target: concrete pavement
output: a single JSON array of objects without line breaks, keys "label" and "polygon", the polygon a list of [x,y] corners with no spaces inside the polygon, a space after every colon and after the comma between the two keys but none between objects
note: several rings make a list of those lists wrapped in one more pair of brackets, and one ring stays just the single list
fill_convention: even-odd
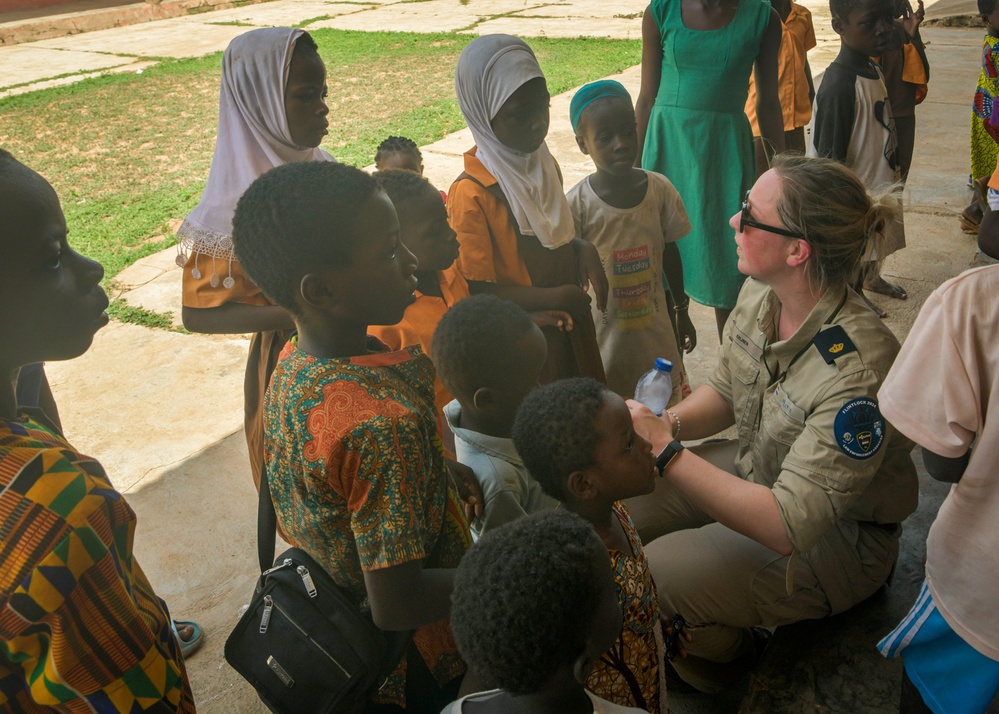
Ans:
[{"label": "concrete pavement", "polygon": [[[135,548],[146,572],[177,617],[201,621],[207,633],[207,646],[187,663],[200,712],[263,712],[251,689],[223,662],[222,645],[255,581],[255,502],[241,430],[241,384],[247,341],[238,337],[184,335],[115,323],[99,333],[90,352],[76,360],[47,367],[70,441],[99,459],[140,516]],[[144,62],[222,50],[232,37],[254,26],[306,23],[306,27],[440,31],[445,18],[472,33],[510,32],[528,37],[563,32],[621,37],[640,37],[640,5],[624,8],[590,0],[552,3],[511,0],[437,0],[422,2],[325,3],[314,0],[279,0],[267,3],[0,48],[0,91],[30,91],[47,83],[73,81],[97,71],[134,71]],[[907,248],[889,259],[884,273],[903,284],[911,297],[905,302],[876,299],[889,310],[888,325],[903,339],[927,294],[941,282],[971,265],[975,258],[974,240],[958,232],[956,217],[970,195],[966,188],[968,104],[977,76],[982,33],[978,30],[925,29],[932,74],[928,100],[918,108],[917,144],[906,199]],[[136,263],[117,277],[126,301],[179,315],[180,275],[169,250]],[[593,170],[591,163],[576,148],[567,119],[570,92],[553,98],[549,145],[564,169],[568,187]],[[466,129],[423,149],[428,179],[444,189],[461,170],[461,153],[473,144]],[[712,312],[695,305],[692,315],[700,335],[699,346],[687,361],[693,383],[703,383],[714,364],[716,345]],[[809,56],[814,73],[819,74],[839,50],[822,0],[809,0],[820,45]],[[728,711],[736,702],[672,696],[673,711]],[[634,67],[617,77],[637,96],[640,72]],[[837,712],[844,701],[824,690],[815,702]],[[889,681],[898,671],[889,663],[879,676]],[[942,0],[963,13],[968,6]],[[934,509],[932,498],[922,508]]]}]

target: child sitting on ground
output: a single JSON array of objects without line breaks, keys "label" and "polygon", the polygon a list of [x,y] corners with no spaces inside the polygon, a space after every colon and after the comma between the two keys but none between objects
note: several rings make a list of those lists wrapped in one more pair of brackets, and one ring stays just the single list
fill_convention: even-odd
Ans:
[{"label": "child sitting on ground", "polygon": [[459,56],[455,81],[458,103],[477,145],[464,155],[464,171],[453,183],[448,196],[448,214],[462,248],[457,264],[473,293],[490,293],[514,302],[526,310],[562,310],[572,315],[573,331],[544,328],[549,347],[543,382],[570,376],[590,376],[605,379],[590,312],[591,297],[580,286],[580,264],[584,266],[588,281],[595,285],[597,307],[604,308],[607,284],[595,248],[575,236],[572,217],[563,191],[561,173],[544,140],[548,132],[550,96],[543,73],[530,47],[520,39],[507,35],[486,35],[473,40]]},{"label": "child sitting on ground", "polygon": [[108,299],[100,285],[104,268],[68,247],[66,223],[55,192],[45,179],[0,149],[0,247],[4,257],[0,267],[0,375],[0,539],[0,710],[7,712],[74,711],[143,711],[174,714],[193,714],[195,708],[178,641],[165,603],[157,596],[135,558],[132,547],[136,518],[123,496],[116,491],[99,463],[77,452],[39,409],[19,409],[11,375],[26,364],[78,357],[90,347],[95,332],[108,323]]},{"label": "child sitting on ground", "polygon": [[656,589],[638,533],[622,500],[652,492],[659,475],[650,443],[634,432],[630,411],[623,399],[593,379],[577,378],[552,383],[531,392],[522,403],[513,428],[513,441],[527,468],[549,495],[559,500],[566,509],[580,515],[592,525],[610,553],[620,608],[624,614],[624,626],[616,643],[600,659],[587,679],[587,686],[592,692],[617,704],[641,707],[654,714],[667,713],[663,661],[664,647]]},{"label": "child sitting on ground", "polygon": [[622,622],[609,569],[607,550],[584,519],[564,511],[530,515],[484,535],[460,563],[452,597],[452,623],[460,650],[473,671],[500,688],[467,696],[447,707],[442,714],[509,714],[640,714],[641,710],[615,705],[583,689],[590,671],[619,634]]},{"label": "child sitting on ground", "polygon": [[456,454],[459,461],[472,469],[482,489],[484,501],[484,517],[473,521],[472,530],[476,536],[525,514],[557,508],[558,502],[544,493],[540,485],[527,471],[510,438],[516,411],[525,395],[537,385],[547,352],[546,339],[529,315],[516,305],[489,295],[477,295],[459,303],[442,317],[433,336],[432,357],[440,378],[457,398],[445,407],[445,415],[456,442]]},{"label": "child sitting on ground", "polygon": [[237,256],[253,280],[269,297],[295,317],[298,333],[282,354],[265,401],[265,443],[266,471],[277,519],[287,541],[316,557],[333,579],[369,608],[376,626],[390,631],[416,630],[408,653],[375,696],[374,702],[400,705],[408,711],[435,712],[454,698],[464,667],[447,624],[454,570],[469,542],[467,524],[446,470],[435,418],[433,365],[418,345],[393,352],[367,334],[369,325],[397,324],[415,298],[417,260],[400,240],[395,208],[370,175],[349,166],[323,162],[303,162],[275,168],[254,182],[240,200],[235,213],[233,238]]},{"label": "child sitting on ground", "polygon": [[[467,283],[454,264],[458,256],[459,245],[447,219],[447,212],[438,192],[425,178],[411,171],[396,169],[376,172],[373,176],[392,201],[397,213],[400,227],[400,240],[418,259],[416,301],[407,307],[402,321],[392,326],[371,326],[369,332],[394,351],[413,345],[420,345],[425,354],[429,355],[431,339],[441,317],[457,302],[469,296]],[[442,436],[448,453],[454,453],[453,436],[444,427],[442,409],[454,398],[437,378],[435,396]]]},{"label": "child sitting on ground", "polygon": [[570,107],[570,117],[580,151],[590,156],[598,170],[578,183],[567,195],[577,235],[596,247],[611,285],[605,310],[593,309],[593,319],[609,388],[628,399],[633,396],[638,379],[652,367],[657,357],[665,357],[673,362],[673,394],[668,406],[676,405],[690,390],[663,285],[664,277],[674,298],[680,341],[689,353],[696,345],[696,332],[688,314],[689,300],[684,291],[681,256],[675,243],[690,231],[691,225],[679,194],[668,179],[660,174],[634,167],[637,150],[636,118],[631,98],[624,86],[611,79],[583,85],[574,95]]},{"label": "child sitting on ground", "polygon": [[[252,333],[244,381],[244,422],[253,482],[258,486],[263,469],[263,397],[277,360],[294,325],[291,315],[268,299],[247,276],[234,255],[231,235],[233,215],[238,199],[254,179],[274,166],[301,161],[333,161],[330,155],[318,148],[327,130],[326,71],[312,36],[297,28],[263,28],[248,31],[233,40],[223,55],[217,142],[208,181],[201,200],[177,231],[183,274],[182,323],[191,332],[218,334]],[[218,387],[210,383],[203,386],[207,392]]]},{"label": "child sitting on ground", "polygon": [[[883,54],[894,31],[894,0],[830,0],[833,29],[841,38],[841,50],[824,75],[816,96],[814,125],[808,155],[832,158],[843,163],[855,172],[871,192],[881,190],[900,179],[897,150],[898,142],[890,104],[881,69],[869,58]],[[885,226],[876,245],[868,250],[854,288],[882,318],[887,314],[864,295],[865,289],[897,299],[907,299],[907,294],[902,287],[887,282],[881,277],[878,266],[889,255],[905,246],[904,227],[900,219]]]}]

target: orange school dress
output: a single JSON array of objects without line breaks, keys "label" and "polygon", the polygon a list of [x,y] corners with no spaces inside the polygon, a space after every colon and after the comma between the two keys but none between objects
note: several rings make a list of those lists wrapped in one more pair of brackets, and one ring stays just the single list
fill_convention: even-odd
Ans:
[{"label": "orange school dress", "polygon": [[[443,297],[425,294],[417,289],[415,302],[407,307],[402,322],[391,326],[370,326],[368,332],[395,352],[413,345],[419,345],[429,357],[432,337],[438,323],[449,308],[459,301],[469,296],[468,283],[453,264],[449,269],[437,273],[440,290]],[[454,398],[439,379],[435,376],[435,402],[439,431],[444,442],[446,456],[454,457],[454,440],[443,414],[443,408]]]},{"label": "orange school dress", "polygon": [[[288,341],[291,331],[269,331],[254,334],[251,339],[244,378],[244,426],[253,481],[258,490],[264,466],[263,417],[263,398],[282,349]],[[221,283],[211,265],[213,257],[195,251],[189,255],[183,269],[183,282],[182,303],[185,307],[200,308],[212,308],[231,303],[265,306],[274,305],[249,278],[235,257],[226,261],[228,269],[226,283],[230,277],[233,285],[227,288]],[[210,284],[214,274],[216,285]]]},{"label": "orange school dress", "polygon": [[[516,286],[555,287],[567,284],[578,284],[577,263],[574,248],[569,244],[553,250],[546,249],[536,237],[521,234],[497,182],[477,157],[475,147],[464,154],[464,172],[453,183],[448,193],[448,216],[461,247],[455,266],[466,280]],[[541,382],[545,383],[568,377],[587,376],[606,382],[591,316],[588,312],[584,315],[573,315],[574,329],[568,333],[553,327],[542,328],[548,344],[548,356],[541,375]]]}]

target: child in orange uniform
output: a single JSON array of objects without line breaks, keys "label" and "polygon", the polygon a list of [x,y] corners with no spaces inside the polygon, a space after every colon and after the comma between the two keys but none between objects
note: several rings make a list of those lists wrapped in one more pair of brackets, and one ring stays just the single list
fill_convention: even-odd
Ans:
[{"label": "child in orange uniform", "polygon": [[[805,153],[806,148],[804,128],[810,121],[812,113],[812,103],[815,93],[807,52],[816,46],[816,39],[810,11],[792,0],[774,0],[770,3],[780,17],[782,25],[782,36],[778,60],[778,89],[784,124],[786,150]],[[756,94],[755,77],[751,73],[745,113],[751,124],[756,154],[757,175],[762,175],[769,167],[762,141],[756,113]]]},{"label": "child in orange uniform", "polygon": [[328,129],[324,64],[310,35],[301,30],[286,28],[267,28],[249,31],[231,42],[223,57],[217,144],[203,198],[177,231],[182,251],[177,260],[183,264],[183,300],[182,317],[185,327],[192,332],[223,334],[253,333],[244,380],[245,429],[254,484],[258,486],[263,466],[263,396],[278,357],[294,324],[290,314],[263,294],[245,273],[234,255],[231,236],[233,212],[240,195],[261,173],[281,164],[305,161],[332,161],[332,156],[317,148]]},{"label": "child in orange uniform", "polygon": [[572,216],[563,191],[561,174],[545,143],[549,122],[549,95],[544,76],[530,47],[520,39],[507,35],[488,35],[477,38],[465,48],[458,61],[455,84],[459,104],[477,145],[464,155],[465,170],[452,185],[448,199],[448,214],[462,248],[457,264],[473,294],[487,292],[516,303],[526,310],[564,310],[573,317],[572,332],[547,327],[548,357],[541,381],[584,375],[605,380],[590,312],[591,297],[580,286],[581,271],[595,287],[597,305],[602,309],[606,301],[607,283],[595,248],[575,236]]}]

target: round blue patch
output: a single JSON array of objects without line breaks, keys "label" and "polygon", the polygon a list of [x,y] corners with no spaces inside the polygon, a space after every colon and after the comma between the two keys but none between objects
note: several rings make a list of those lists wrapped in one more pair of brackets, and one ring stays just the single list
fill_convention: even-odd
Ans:
[{"label": "round blue patch", "polygon": [[834,423],[834,432],[836,440],[843,452],[855,459],[867,459],[877,453],[883,443],[885,431],[885,424],[876,401],[870,398],[857,398],[846,403],[836,415]]}]

